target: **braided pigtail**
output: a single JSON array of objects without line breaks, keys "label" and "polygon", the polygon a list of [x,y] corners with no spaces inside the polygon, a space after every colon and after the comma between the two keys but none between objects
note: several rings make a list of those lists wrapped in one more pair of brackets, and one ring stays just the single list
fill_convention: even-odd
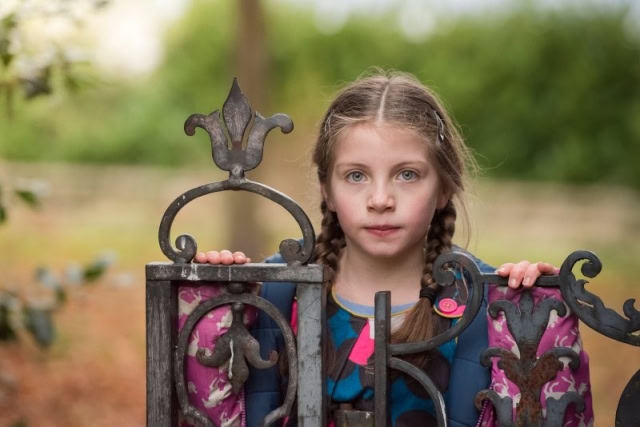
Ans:
[{"label": "braided pigtail", "polygon": [[[317,237],[314,254],[314,262],[328,266],[330,272],[329,285],[328,290],[331,291],[332,281],[338,271],[340,254],[346,243],[344,233],[338,221],[336,213],[329,210],[326,201],[322,201],[321,206],[322,220],[320,233]],[[336,363],[335,357],[336,353],[335,349],[329,348],[326,353],[327,372],[333,373]],[[331,339],[328,343],[331,344]]]},{"label": "braided pigtail", "polygon": [[[436,295],[441,288],[432,277],[433,264],[439,255],[450,251],[452,246],[452,239],[455,231],[456,211],[453,203],[450,199],[446,206],[434,214],[425,244],[425,253],[423,275],[421,282],[421,289],[428,288],[434,292],[426,292]],[[439,333],[437,321],[439,319],[434,312],[432,302],[429,298],[422,297],[407,315],[401,326],[392,335],[392,342],[397,343],[414,342],[428,339]],[[417,366],[425,366],[429,358],[429,353],[421,353],[407,356],[406,359]]]},{"label": "braided pigtail", "polygon": [[316,241],[315,250],[315,257],[314,262],[328,266],[331,271],[331,278],[337,273],[339,257],[343,247],[346,245],[344,233],[338,221],[336,213],[329,210],[326,201],[322,201],[321,206],[322,219],[321,226],[321,231]]},{"label": "braided pigtail", "polygon": [[452,239],[455,232],[455,224],[457,215],[455,206],[450,199],[446,206],[435,213],[428,233],[426,250],[425,255],[425,262],[421,284],[421,287],[428,287],[437,289],[437,284],[432,276],[433,264],[438,256],[443,253],[450,252],[452,245]]}]

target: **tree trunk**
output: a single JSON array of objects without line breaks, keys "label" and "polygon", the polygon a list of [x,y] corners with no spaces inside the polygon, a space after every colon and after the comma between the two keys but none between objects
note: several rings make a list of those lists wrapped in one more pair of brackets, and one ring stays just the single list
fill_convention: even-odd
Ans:
[{"label": "tree trunk", "polygon": [[[237,17],[235,59],[235,69],[240,87],[254,110],[266,115],[264,110],[266,102],[265,91],[268,79],[267,72],[266,29],[263,9],[260,0],[236,0],[237,8]],[[257,261],[265,252],[265,234],[259,224],[258,206],[259,196],[251,194],[240,194],[236,193],[231,196],[230,204],[231,226],[230,247],[234,250],[242,250]],[[260,181],[260,166],[255,170],[250,172],[251,180]]]}]

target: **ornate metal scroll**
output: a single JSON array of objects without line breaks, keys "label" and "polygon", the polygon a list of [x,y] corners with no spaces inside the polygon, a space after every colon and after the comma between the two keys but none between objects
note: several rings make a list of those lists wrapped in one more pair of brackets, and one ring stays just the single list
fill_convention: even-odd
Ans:
[{"label": "ornate metal scroll", "polygon": [[[481,362],[488,367],[492,357],[500,357],[499,367],[505,370],[506,376],[520,388],[521,398],[516,410],[516,422],[512,420],[513,403],[509,397],[501,398],[492,390],[481,391],[475,399],[479,410],[483,400],[489,399],[494,405],[500,426],[534,426],[547,427],[561,425],[568,405],[575,404],[578,413],[584,409],[583,399],[575,392],[565,393],[560,400],[547,399],[545,418],[540,403],[540,396],[543,385],[554,378],[563,365],[559,357],[569,357],[569,367],[576,370],[579,365],[578,355],[570,348],[556,347],[538,358],[536,354],[543,333],[547,326],[551,310],[557,310],[559,317],[566,314],[566,306],[558,300],[547,299],[534,306],[530,292],[524,291],[518,306],[508,301],[495,301],[489,308],[490,315],[496,317],[500,311],[505,313],[508,327],[516,341],[520,355],[498,348],[490,348],[483,353]],[[433,277],[441,286],[451,286],[455,280],[455,272],[449,267],[458,266],[464,270],[472,286],[470,299],[463,315],[455,325],[443,333],[425,341],[400,344],[390,344],[390,300],[388,291],[376,294],[375,366],[376,426],[387,425],[389,417],[387,405],[389,394],[388,369],[397,369],[412,377],[422,385],[434,403],[438,427],[447,426],[443,395],[423,371],[396,356],[431,350],[461,334],[479,313],[485,286],[490,283],[506,287],[508,279],[492,273],[482,273],[472,258],[465,253],[453,252],[439,256],[433,266]],[[622,307],[626,318],[605,307],[600,298],[584,290],[585,280],[577,280],[572,272],[574,265],[583,259],[587,261],[582,267],[582,273],[588,277],[594,277],[601,271],[601,264],[595,254],[585,251],[576,251],[567,257],[558,275],[542,276],[536,281],[535,286],[559,288],[566,304],[576,316],[593,329],[609,337],[631,345],[640,345],[640,313],[633,307],[634,299],[627,300]],[[640,370],[627,385],[618,409],[617,425],[631,427],[640,417],[636,406],[628,402],[640,399]]]},{"label": "ornate metal scroll", "polygon": [[376,297],[376,319],[375,342],[376,349],[375,372],[376,426],[386,426],[389,415],[387,401],[389,393],[388,384],[388,379],[383,380],[383,376],[388,376],[388,368],[401,371],[413,378],[426,390],[435,407],[437,423],[439,427],[446,426],[446,410],[443,396],[428,375],[415,366],[395,356],[417,353],[431,350],[448,341],[460,335],[471,323],[478,313],[482,304],[485,278],[471,257],[463,253],[454,252],[439,256],[433,264],[433,277],[441,286],[452,286],[456,281],[455,273],[445,266],[457,265],[465,269],[471,277],[471,298],[463,315],[454,326],[442,333],[428,340],[416,342],[399,344],[390,344],[390,292],[377,292]]},{"label": "ornate metal scroll", "polygon": [[507,378],[519,388],[521,396],[516,408],[516,424],[512,420],[512,411],[513,403],[510,397],[500,397],[493,389],[480,392],[476,398],[476,405],[479,409],[484,399],[489,399],[497,409],[500,425],[505,427],[513,425],[524,426],[553,426],[562,425],[566,409],[569,403],[575,403],[579,413],[584,410],[584,401],[577,392],[566,392],[559,401],[552,398],[546,399],[547,413],[543,419],[540,398],[542,386],[553,379],[564,366],[559,357],[566,357],[570,359],[569,367],[573,370],[577,369],[580,363],[578,354],[569,347],[556,347],[546,352],[538,359],[537,354],[538,346],[548,324],[551,311],[555,309],[560,317],[564,317],[567,313],[566,307],[561,301],[547,298],[534,307],[531,291],[523,291],[518,305],[506,300],[493,302],[489,307],[489,314],[495,319],[501,311],[505,313],[508,328],[515,340],[519,351],[519,355],[502,348],[489,348],[482,354],[481,363],[486,367],[491,367],[491,357],[499,357],[498,367],[504,370]]},{"label": "ornate metal scroll", "polygon": [[[271,317],[283,334],[288,366],[288,382],[284,403],[266,416],[262,423],[267,426],[290,413],[298,390],[307,399],[304,406],[298,405],[298,413],[308,421],[305,425],[321,425],[325,406],[322,376],[323,362],[315,363],[298,359],[298,354],[322,354],[322,333],[320,325],[308,325],[311,313],[319,320],[324,319],[324,286],[326,272],[321,265],[308,265],[315,243],[315,235],[309,219],[299,205],[282,193],[262,184],[248,180],[244,173],[255,168],[261,163],[266,135],[277,126],[285,133],[290,133],[294,125],[288,116],[279,114],[266,118],[252,111],[235,78],[221,114],[218,110],[208,115],[194,114],[187,119],[184,128],[187,135],[194,135],[196,126],[204,129],[210,136],[213,161],[221,169],[229,172],[229,179],[204,185],[187,191],[174,200],[164,213],[159,228],[159,242],[163,253],[175,263],[152,263],[147,265],[147,349],[161,348],[162,357],[150,357],[147,367],[148,389],[148,425],[168,427],[176,424],[175,398],[185,416],[204,426],[212,426],[216,423],[189,402],[184,371],[185,358],[191,334],[198,321],[217,307],[231,305],[232,322],[227,332],[216,340],[213,352],[198,349],[196,356],[198,363],[210,367],[226,367],[233,392],[238,393],[249,377],[249,365],[261,369],[274,367],[279,355],[272,351],[267,360],[261,359],[259,342],[250,335],[242,320],[246,305],[255,307]],[[303,234],[303,240],[286,239],[280,243],[280,253],[287,264],[214,265],[192,264],[197,248],[196,240],[187,233],[176,238],[176,249],[170,245],[171,226],[179,211],[191,201],[205,195],[227,190],[246,191],[263,196],[281,205],[295,218]],[[306,308],[298,313],[299,325],[307,325],[307,331],[314,332],[297,338],[300,348],[296,348],[296,339],[288,322],[274,305],[264,299],[252,294],[250,282],[262,281],[292,282],[297,284],[298,306]],[[177,325],[177,286],[184,281],[195,282],[206,281],[223,282],[224,289],[222,294],[199,304],[189,316],[177,337],[174,329]],[[167,394],[163,391],[172,381],[176,388]],[[309,387],[320,390],[321,396],[307,392]],[[166,361],[166,354],[171,354],[171,364]],[[167,378],[167,371],[172,372],[173,378]]]},{"label": "ornate metal scroll", "polygon": [[[185,122],[185,131],[189,136],[194,135],[196,126],[204,129],[210,136],[214,163],[221,169],[229,172],[229,178],[224,181],[207,184],[187,191],[174,200],[164,213],[159,230],[159,243],[162,251],[170,259],[178,263],[191,262],[197,251],[197,244],[193,236],[186,234],[180,235],[176,240],[177,250],[172,247],[170,241],[171,226],[178,212],[189,202],[204,195],[227,190],[245,191],[258,194],[279,204],[291,214],[300,226],[303,236],[302,245],[295,239],[286,239],[280,243],[280,253],[288,264],[296,263],[305,264],[310,259],[315,243],[315,237],[311,223],[305,212],[291,199],[282,193],[263,184],[248,180],[245,176],[245,172],[256,168],[262,159],[265,136],[274,128],[279,126],[284,133],[292,132],[293,124],[288,115],[278,114],[266,119],[257,112],[253,113],[235,78],[230,93],[224,104],[222,118],[218,110],[208,115],[193,114]],[[253,118],[253,124],[248,134],[246,148],[242,148],[242,141]],[[228,133],[230,141],[231,149],[227,137]]]},{"label": "ornate metal scroll", "polygon": [[206,314],[217,307],[228,304],[232,305],[233,320],[228,332],[217,340],[213,353],[208,355],[200,348],[196,355],[197,360],[205,366],[218,367],[229,361],[229,375],[234,393],[238,393],[248,378],[249,373],[246,361],[256,368],[269,368],[277,362],[278,356],[276,352],[272,352],[267,360],[261,359],[259,344],[247,331],[242,320],[245,304],[253,306],[267,313],[276,323],[283,333],[287,353],[289,374],[288,386],[283,404],[268,414],[263,424],[267,426],[290,413],[295,398],[297,385],[297,359],[295,338],[289,324],[276,307],[264,299],[250,294],[246,294],[246,284],[233,282],[227,285],[229,292],[201,303],[189,316],[179,335],[177,350],[175,354],[175,379],[179,403],[185,416],[189,417],[208,427],[214,426],[211,420],[203,413],[189,403],[187,390],[184,378],[184,361],[191,333],[198,321]]},{"label": "ornate metal scroll", "polygon": [[635,299],[628,299],[623,305],[623,312],[627,318],[625,319],[613,310],[606,307],[599,297],[585,290],[585,286],[588,282],[582,279],[577,280],[572,271],[574,266],[581,261],[586,261],[581,268],[582,274],[587,277],[592,278],[598,275],[602,268],[602,264],[594,253],[586,251],[575,251],[562,264],[559,276],[559,285],[564,299],[571,311],[575,314],[588,326],[602,334],[618,341],[633,345],[640,346],[640,320],[640,312],[634,308]]}]

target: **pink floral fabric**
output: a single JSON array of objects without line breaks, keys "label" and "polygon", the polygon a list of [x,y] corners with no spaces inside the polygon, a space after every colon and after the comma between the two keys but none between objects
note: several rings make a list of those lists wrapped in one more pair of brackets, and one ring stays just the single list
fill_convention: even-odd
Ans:
[{"label": "pink floral fabric", "polygon": [[[203,366],[196,360],[196,352],[200,349],[204,349],[208,354],[213,350],[215,341],[227,331],[231,324],[232,314],[229,306],[221,306],[204,315],[196,325],[190,335],[188,348],[185,360],[185,379],[189,400],[192,405],[209,416],[213,420],[222,427],[246,427],[244,411],[244,395],[243,390],[236,394],[232,390],[228,375],[229,361],[217,368]],[[178,294],[178,329],[182,329],[190,313],[201,303],[222,293],[222,286],[210,283],[201,285],[185,284],[179,287]],[[255,310],[247,309],[243,320],[246,326],[255,320]],[[180,419],[179,425],[183,427],[193,425],[188,419]]]},{"label": "pink floral fabric", "polygon": [[[558,399],[566,392],[576,392],[584,398],[585,408],[582,413],[577,413],[573,404],[568,406],[562,427],[593,427],[594,417],[592,406],[591,386],[589,379],[588,357],[583,348],[578,326],[579,322],[577,317],[571,313],[567,307],[567,316],[559,317],[556,311],[552,309],[547,328],[543,335],[537,351],[537,358],[554,347],[570,347],[579,355],[580,367],[573,372],[569,367],[567,358],[559,358],[564,363],[564,367],[553,380],[543,386],[541,396],[541,404],[544,414],[547,398]],[[519,350],[513,337],[508,329],[504,313],[500,312],[495,320],[488,314],[488,326],[489,346],[507,349],[519,356]],[[493,365],[491,371],[491,389],[501,397],[510,396],[513,402],[513,418],[515,421],[516,406],[520,399],[520,392],[517,386],[508,379],[503,371],[497,367],[498,358],[493,358]],[[515,290],[504,286],[497,286],[491,285],[489,289],[489,304],[498,300],[507,300],[517,304],[522,294],[522,289]],[[532,291],[535,306],[546,298],[562,299],[559,289],[535,287]],[[492,427],[497,425],[492,404],[486,400],[484,410],[478,424],[483,427]]]}]

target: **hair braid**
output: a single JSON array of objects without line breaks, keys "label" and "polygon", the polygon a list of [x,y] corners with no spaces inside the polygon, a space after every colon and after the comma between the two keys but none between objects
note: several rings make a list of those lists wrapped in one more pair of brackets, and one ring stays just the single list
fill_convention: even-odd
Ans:
[{"label": "hair braid", "polygon": [[[314,262],[322,264],[328,267],[330,271],[329,282],[329,289],[331,289],[332,281],[338,270],[339,264],[338,264],[341,251],[346,246],[345,235],[339,223],[336,213],[329,210],[326,201],[322,201],[320,206],[322,215],[321,230],[316,240],[314,252]],[[336,353],[334,349],[328,348],[326,354],[327,372],[332,373],[334,368],[336,368],[336,362],[335,357]],[[331,345],[330,339],[328,344]]]},{"label": "hair braid", "polygon": [[[446,206],[434,214],[425,243],[425,252],[423,274],[421,281],[421,287],[428,287],[439,290],[439,286],[434,280],[432,276],[433,265],[437,257],[441,254],[451,250],[453,236],[455,231],[456,211],[453,201],[449,200]],[[402,343],[419,341],[433,337],[438,333],[438,317],[434,313],[431,301],[426,298],[421,298],[409,313],[400,327],[391,335],[392,342]],[[409,355],[404,358],[419,367],[425,367],[429,359],[429,352]]]},{"label": "hair braid", "polygon": [[329,210],[326,201],[321,202],[321,212],[323,216],[321,224],[321,231],[316,241],[315,250],[315,258],[314,262],[320,263],[326,265],[330,268],[332,276],[338,271],[338,264],[339,258],[342,248],[346,245],[344,233],[338,221],[336,213]]},{"label": "hair braid", "polygon": [[452,246],[452,239],[455,232],[455,225],[457,214],[453,201],[449,200],[446,206],[442,209],[436,212],[432,221],[428,234],[426,243],[425,258],[421,287],[431,287],[438,286],[432,276],[433,264],[438,256],[443,253],[450,251]]}]

